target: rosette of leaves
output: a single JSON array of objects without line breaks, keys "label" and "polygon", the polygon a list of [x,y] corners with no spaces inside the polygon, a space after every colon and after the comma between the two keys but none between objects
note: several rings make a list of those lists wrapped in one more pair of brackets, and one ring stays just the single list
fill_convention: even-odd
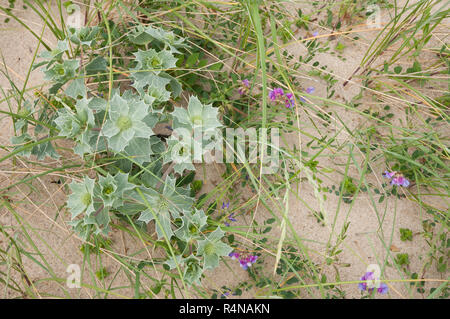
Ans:
[{"label": "rosette of leaves", "polygon": [[126,100],[118,94],[115,94],[110,100],[107,120],[101,131],[101,135],[108,138],[108,145],[110,149],[116,152],[121,152],[129,145],[133,138],[149,138],[153,133],[152,128],[145,123],[143,119],[148,114],[149,106],[145,102],[130,98]]},{"label": "rosette of leaves", "polygon": [[182,226],[178,229],[175,232],[176,237],[188,243],[192,241],[200,239],[204,237],[201,232],[206,228],[207,224],[207,217],[203,210],[199,210],[195,208],[193,211],[186,211],[181,218],[182,222]]},{"label": "rosette of leaves", "polygon": [[[182,152],[182,150],[189,151],[193,151],[190,161],[182,160],[182,154],[178,154],[180,160],[176,161],[176,171],[182,173],[184,169],[193,170],[192,160],[202,160],[199,157],[204,155],[211,147],[211,143],[217,143],[216,139],[212,139],[216,136],[217,131],[222,125],[218,118],[218,108],[214,108],[211,104],[207,105],[203,105],[196,96],[191,96],[188,105],[187,109],[179,107],[175,107],[172,113],[174,133],[172,138],[168,141],[169,152],[165,158],[166,162],[170,156],[175,156],[174,151]],[[201,154],[197,154],[197,150],[201,150]]]},{"label": "rosette of leaves", "polygon": [[228,256],[233,249],[228,245],[221,241],[225,234],[219,227],[211,233],[203,240],[199,240],[198,243],[197,256],[204,256],[204,269],[212,269],[218,266],[219,262],[219,258],[223,256]]},{"label": "rosette of leaves", "polygon": [[[132,86],[135,88],[146,103],[151,104],[154,102],[160,103],[168,101],[172,95],[177,98],[181,92],[181,84],[166,72],[163,70],[171,69],[176,67],[176,59],[171,51],[167,50],[157,51],[154,49],[150,49],[145,51],[141,50],[134,53],[135,57],[136,66],[131,76],[134,80]],[[167,90],[167,85],[170,85],[171,91]]]},{"label": "rosette of leaves", "polygon": [[100,176],[98,182],[98,186],[96,190],[97,195],[103,202],[103,206],[108,207],[117,208],[122,206],[125,198],[125,193],[135,188],[134,184],[128,182],[128,174],[122,173],[117,173],[114,177],[108,173],[106,176]]},{"label": "rosette of leaves", "polygon": [[189,285],[196,284],[200,285],[200,279],[203,272],[204,271],[200,259],[191,254],[191,255],[187,257],[183,257],[182,255],[175,256],[175,260],[174,258],[168,259],[165,263],[171,270],[177,268],[177,265],[183,269],[183,280]]},{"label": "rosette of leaves", "polygon": [[174,56],[171,51],[165,50],[157,51],[153,49],[150,49],[146,51],[139,50],[136,52],[134,54],[136,58],[135,60],[137,63],[135,70],[147,71],[157,75],[162,71],[169,69],[175,68],[177,59]]},{"label": "rosette of leaves", "polygon": [[64,60],[63,57],[64,54],[69,51],[69,45],[67,40],[59,40],[56,48],[52,50],[43,52],[38,56],[44,60],[43,61],[34,65],[33,68],[34,69],[38,67],[44,66],[43,71],[45,76],[45,80],[48,80],[54,82],[54,84],[49,90],[50,94],[56,94],[59,89],[66,83],[70,80],[74,78],[77,73],[79,66],[79,60],[75,59],[70,59]]},{"label": "rosette of leaves", "polygon": [[145,32],[153,39],[163,44],[165,48],[169,48],[171,52],[176,53],[182,53],[177,48],[186,48],[189,46],[184,43],[185,39],[180,37],[176,36],[173,31],[167,31],[161,28],[154,28],[150,26],[145,28]]},{"label": "rosette of leaves", "polygon": [[175,137],[177,134],[178,130],[174,130],[174,134],[172,134],[167,141],[167,150],[164,155],[164,163],[168,163],[173,162],[173,168],[176,173],[183,174],[184,170],[195,170],[195,167],[192,162],[192,144],[196,142],[188,134],[184,134],[183,138],[180,136]]},{"label": "rosette of leaves", "polygon": [[182,127],[192,132],[196,129],[201,129],[201,133],[209,132],[213,132],[222,126],[218,118],[218,108],[214,108],[211,104],[207,105],[203,105],[200,101],[196,96],[191,96],[188,105],[187,109],[179,107],[175,107],[173,112],[171,113],[173,118],[173,127],[178,128]]},{"label": "rosette of leaves", "polygon": [[132,76],[135,80],[132,85],[137,91],[143,99],[147,104],[151,105],[155,102],[165,102],[169,100],[172,93],[166,89],[167,85],[172,81],[168,78],[146,72],[135,72]]},{"label": "rosette of leaves", "polygon": [[[90,178],[86,177],[80,182],[73,181],[69,186],[71,190],[67,204],[72,216],[70,223],[80,235],[89,235],[90,230],[95,230],[94,233],[97,234],[101,233],[105,235],[109,234],[110,211],[122,207],[126,198],[126,193],[135,188],[134,184],[128,182],[128,174],[118,173],[113,176],[109,174],[99,177],[98,181]],[[82,218],[78,218],[81,214]]]},{"label": "rosette of leaves", "polygon": [[72,27],[68,28],[68,36],[71,42],[72,42],[78,45],[87,46],[91,46],[95,45],[96,41],[96,38],[99,33],[100,30],[98,26],[90,27],[87,26],[79,28],[74,28]]},{"label": "rosette of leaves", "polygon": [[54,121],[60,131],[59,130],[59,135],[74,139],[77,143],[73,151],[81,157],[85,154],[88,153],[100,152],[106,150],[106,141],[99,136],[99,130],[93,130],[96,126],[101,124],[104,118],[107,101],[99,98],[92,98],[88,99],[84,98],[77,101],[75,105],[75,111],[70,110],[68,107],[58,110],[56,119]]},{"label": "rosette of leaves", "polygon": [[167,31],[161,28],[155,28],[151,26],[137,26],[131,33],[129,36],[130,42],[140,45],[145,45],[155,40],[158,44],[163,44],[164,48],[169,48],[171,52],[176,53],[180,53],[177,48],[186,48],[189,46],[184,43],[185,39],[181,37],[176,36],[173,31]]},{"label": "rosette of leaves", "polygon": [[172,227],[172,220],[179,218],[184,211],[190,211],[193,204],[193,199],[183,194],[180,188],[176,186],[176,179],[169,176],[167,176],[164,182],[162,192],[146,187],[139,187],[138,190],[133,197],[146,208],[139,216],[138,220],[148,224],[150,221],[155,220],[156,231],[159,239],[166,236],[169,240],[174,234]]},{"label": "rosette of leaves", "polygon": [[81,182],[72,181],[69,185],[71,192],[67,202],[67,206],[71,212],[72,220],[78,216],[83,213],[88,216],[95,211],[94,204],[94,192],[95,180],[90,178],[86,176]]},{"label": "rosette of leaves", "polygon": [[79,65],[79,61],[74,59],[66,60],[61,62],[57,62],[50,67],[46,66],[48,67],[44,70],[45,77],[44,78],[53,82],[57,83],[51,87],[49,91],[51,94],[55,94],[58,90],[60,88],[66,83],[70,80],[74,78],[77,72]]}]

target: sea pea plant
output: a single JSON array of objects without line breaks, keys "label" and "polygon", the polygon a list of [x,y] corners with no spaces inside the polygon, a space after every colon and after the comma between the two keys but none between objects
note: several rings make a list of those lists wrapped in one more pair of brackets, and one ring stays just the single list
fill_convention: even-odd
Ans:
[{"label": "sea pea plant", "polygon": [[[118,218],[131,221],[143,227],[147,224],[155,225],[157,240],[165,242],[167,256],[164,262],[169,269],[177,269],[187,284],[198,283],[204,270],[217,267],[221,256],[228,256],[233,249],[222,241],[225,232],[209,221],[205,212],[194,205],[195,200],[189,186],[179,182],[187,172],[196,170],[191,161],[176,161],[175,158],[188,158],[194,131],[200,131],[202,138],[194,141],[202,147],[211,143],[213,132],[223,126],[218,118],[218,109],[204,104],[195,96],[190,96],[187,108],[173,107],[172,103],[182,92],[181,84],[170,73],[176,67],[177,57],[188,47],[182,37],[159,28],[139,25],[132,26],[132,30],[121,43],[135,49],[128,64],[124,65],[120,74],[127,74],[129,81],[115,81],[118,75],[108,56],[108,38],[100,26],[76,29],[70,28],[66,39],[58,41],[57,47],[40,55],[41,60],[34,68],[41,67],[51,86],[47,95],[33,104],[24,102],[15,125],[17,136],[13,138],[17,154],[25,156],[36,155],[39,159],[60,157],[54,144],[56,139],[65,138],[74,142],[73,151],[93,167],[102,162],[102,169],[95,169],[96,174],[94,178],[86,176],[72,181],[69,186],[71,192],[67,201],[67,207],[71,214],[70,226],[86,241],[97,235],[109,235],[112,218]],[[158,125],[178,134],[163,135],[155,133]],[[33,131],[29,123],[34,124]],[[104,85],[107,80],[109,87]]]}]

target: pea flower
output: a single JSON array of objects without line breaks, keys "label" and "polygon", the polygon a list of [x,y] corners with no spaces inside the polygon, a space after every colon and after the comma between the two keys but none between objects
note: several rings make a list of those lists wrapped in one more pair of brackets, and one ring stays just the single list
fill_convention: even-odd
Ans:
[{"label": "pea flower", "polygon": [[384,283],[381,283],[379,287],[377,288],[377,292],[381,294],[387,294],[388,290],[388,286]]},{"label": "pea flower", "polygon": [[269,92],[269,97],[271,101],[276,101],[284,96],[284,92],[282,88],[275,88]]},{"label": "pea flower", "polygon": [[395,185],[399,186],[408,187],[410,184],[409,180],[404,177],[403,174],[400,173],[395,171],[389,172],[390,171],[385,171],[383,175],[385,177],[391,179],[391,185]]},{"label": "pea flower", "polygon": [[255,263],[258,257],[259,256],[250,255],[244,258],[239,259],[240,265],[244,270],[247,270],[249,266],[250,268],[252,264]]},{"label": "pea flower", "polygon": [[242,79],[242,83],[241,87],[239,87],[238,91],[240,95],[243,95],[247,93],[250,86],[249,80],[248,79],[244,79],[243,81]]},{"label": "pea flower", "polygon": [[229,254],[229,258],[230,256],[232,260],[240,259],[239,258],[240,254],[236,252],[232,252],[230,253]]},{"label": "pea flower", "polygon": [[316,31],[314,32],[313,32],[312,36],[315,37],[316,37],[318,36],[318,32]]},{"label": "pea flower", "polygon": [[[228,220],[233,222],[237,221],[234,217],[235,213],[231,213],[228,217],[227,216]],[[229,227],[230,225],[230,223],[228,222],[223,223],[225,224],[225,226]]]},{"label": "pea flower", "polygon": [[232,291],[230,288],[226,288],[225,286],[224,290],[226,291],[221,294],[221,299],[223,299],[229,296],[236,296],[237,294],[233,292]]},{"label": "pea flower", "polygon": [[288,108],[292,108],[295,104],[294,97],[293,99],[293,94],[291,93],[287,93],[286,95],[285,106]]},{"label": "pea flower", "polygon": [[[373,273],[371,272],[367,272],[359,279],[363,281],[367,281],[369,280],[373,281],[376,279]],[[377,292],[381,294],[386,294],[388,291],[388,286],[384,283],[380,283],[379,287],[377,288]],[[367,282],[363,282],[358,284],[358,289],[360,289],[362,291],[366,291],[366,290],[370,293],[375,289],[373,288],[368,288],[367,286]]]},{"label": "pea flower", "polygon": [[306,91],[308,94],[312,94],[315,90],[315,88],[313,87],[308,87],[306,90]]},{"label": "pea flower", "polygon": [[294,97],[292,93],[287,93],[285,94],[282,88],[275,88],[270,91],[268,97],[269,95],[270,100],[274,102],[284,103],[286,107],[290,109],[291,108],[295,105]]}]

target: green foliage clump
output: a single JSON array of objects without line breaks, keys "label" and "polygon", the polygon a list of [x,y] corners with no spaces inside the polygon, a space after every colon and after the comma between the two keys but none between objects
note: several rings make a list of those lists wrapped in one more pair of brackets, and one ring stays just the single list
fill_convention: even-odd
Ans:
[{"label": "green foliage clump", "polygon": [[[29,136],[29,120],[37,113],[32,103],[25,103],[20,115],[28,120],[18,119],[16,130],[23,133],[12,140],[18,153],[24,156],[37,155],[38,159],[59,156],[52,144],[53,139],[64,138],[74,141],[73,151],[88,163],[109,163],[100,169],[91,170],[96,174],[74,180],[69,184],[70,193],[66,205],[71,214],[70,226],[85,240],[96,239],[98,235],[108,236],[115,220],[129,221],[143,231],[145,225],[153,223],[156,231],[156,242],[166,249],[167,257],[161,263],[172,269],[176,268],[187,284],[198,284],[205,269],[212,269],[218,266],[220,258],[229,254],[233,249],[221,240],[226,235],[219,227],[211,224],[203,210],[194,207],[195,200],[194,196],[201,186],[196,183],[192,193],[189,184],[176,182],[190,175],[182,176],[186,171],[196,173],[192,160],[185,162],[177,160],[184,149],[189,156],[191,146],[186,140],[206,146],[212,142],[215,130],[221,127],[218,109],[210,105],[205,105],[195,96],[190,97],[187,109],[173,106],[172,101],[181,95],[182,85],[171,74],[176,69],[177,55],[182,55],[187,46],[184,39],[162,29],[137,25],[123,43],[134,50],[134,58],[128,68],[130,72],[130,82],[114,87],[115,73],[105,78],[108,70],[107,51],[102,51],[101,46],[105,33],[104,26],[76,28],[69,28],[65,39],[58,41],[56,49],[44,51],[39,57],[43,60],[34,67],[42,67],[46,78],[51,84],[46,100],[50,101],[52,107],[41,113],[39,119],[44,125],[35,128],[35,138]],[[169,124],[172,134],[164,137],[155,133],[156,126]],[[103,268],[96,272],[97,279],[104,279],[109,273]],[[202,133],[202,140],[189,140],[196,131]],[[90,59],[81,64],[81,52]],[[36,142],[43,133],[47,136],[42,143]],[[105,79],[112,82],[108,88],[102,84]],[[87,79],[96,86],[86,86]]]}]

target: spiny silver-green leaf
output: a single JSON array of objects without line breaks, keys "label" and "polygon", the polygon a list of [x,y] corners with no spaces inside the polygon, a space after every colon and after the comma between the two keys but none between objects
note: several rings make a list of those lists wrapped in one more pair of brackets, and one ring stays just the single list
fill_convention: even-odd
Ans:
[{"label": "spiny silver-green leaf", "polygon": [[157,217],[159,221],[156,225],[156,230],[159,238],[163,238],[164,234],[170,238],[173,234],[171,223],[171,218],[175,219],[180,217],[180,215],[183,211],[187,211],[191,209],[193,202],[192,198],[179,194],[175,184],[176,180],[167,175],[162,192],[162,194],[150,188],[141,187],[140,189],[146,201],[143,200],[138,193],[133,197],[139,202],[145,205],[148,208],[142,212],[138,220],[148,223],[149,222]]},{"label": "spiny silver-green leaf", "polygon": [[123,151],[133,138],[139,137],[148,138],[153,134],[152,129],[143,122],[143,115],[147,115],[149,106],[142,101],[137,101],[133,99],[125,99],[116,94],[110,99],[110,107],[108,113],[108,118],[102,130],[102,136],[108,137],[108,144],[111,149],[116,152],[120,152]]},{"label": "spiny silver-green leaf", "polygon": [[209,131],[213,131],[222,126],[222,125],[218,119],[218,108],[214,108],[211,104],[207,105],[203,105],[196,96],[191,96],[188,104],[188,108],[186,109],[179,107],[175,107],[172,113],[174,121],[173,128],[183,127],[192,131],[197,128],[200,128],[204,132]]},{"label": "spiny silver-green leaf", "polygon": [[132,74],[134,81],[132,85],[145,100],[146,98],[146,103],[150,105],[155,101],[160,102],[164,102],[170,100],[170,92],[166,89],[166,85],[170,83],[170,79],[165,78],[150,72],[137,72]]},{"label": "spiny silver-green leaf", "polygon": [[66,60],[61,63],[58,62],[54,64],[49,68],[44,71],[46,81],[47,79],[58,84],[63,84],[75,77],[76,71],[79,66],[79,61],[74,59],[70,60]]},{"label": "spiny silver-green leaf", "polygon": [[128,174],[118,173],[114,176],[113,176],[108,173],[107,176],[100,176],[97,184],[98,186],[97,193],[99,198],[101,198],[103,202],[105,207],[111,207],[115,208],[119,207],[123,205],[123,201],[125,197],[125,193],[133,189],[135,185],[128,182]]},{"label": "spiny silver-green leaf", "polygon": [[84,83],[84,79],[83,78],[79,78],[70,82],[70,83],[65,91],[66,94],[71,97],[75,99],[78,99],[79,97],[84,98],[88,97],[87,96],[87,91],[86,87]]},{"label": "spiny silver-green leaf", "polygon": [[162,71],[169,69],[175,68],[177,59],[173,55],[169,50],[163,50],[158,52],[154,49],[150,49],[146,51],[139,50],[134,53],[136,59],[137,64],[135,70],[151,71],[155,74],[158,74]]},{"label": "spiny silver-green leaf", "polygon": [[175,231],[175,235],[186,242],[188,242],[192,240],[201,239],[202,237],[201,231],[204,229],[207,224],[207,217],[203,210],[198,210],[194,207],[194,211],[185,211],[182,217],[181,216],[182,222],[182,226]]},{"label": "spiny silver-green leaf", "polygon": [[74,43],[78,45],[91,46],[95,44],[95,39],[100,30],[98,26],[90,27],[85,26],[87,27],[75,28],[68,28],[68,36],[70,40]]},{"label": "spiny silver-green leaf", "polygon": [[214,232],[210,233],[208,237],[204,240],[199,240],[198,245],[197,256],[204,256],[204,269],[212,269],[218,266],[219,262],[219,258],[222,256],[228,256],[233,249],[228,245],[221,241],[225,233],[218,227]]},{"label": "spiny silver-green leaf", "polygon": [[75,109],[75,113],[71,110],[63,108],[58,110],[57,117],[54,121],[60,131],[59,134],[61,136],[70,137],[74,137],[89,128],[91,128],[95,125],[94,120],[94,115],[92,110],[89,106],[90,100],[84,98],[76,102]]},{"label": "spiny silver-green leaf", "polygon": [[94,206],[94,192],[95,180],[85,176],[83,181],[79,182],[73,181],[69,186],[72,192],[67,201],[67,206],[71,212],[73,219],[84,212],[87,216],[88,215],[95,211]]}]

